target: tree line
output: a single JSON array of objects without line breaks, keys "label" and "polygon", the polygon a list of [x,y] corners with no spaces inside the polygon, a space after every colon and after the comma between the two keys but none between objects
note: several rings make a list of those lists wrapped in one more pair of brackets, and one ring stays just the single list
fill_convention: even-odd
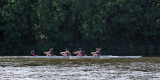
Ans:
[{"label": "tree line", "polygon": [[100,47],[102,50],[102,55],[138,55],[151,56],[160,54],[160,12],[160,0],[0,0],[0,55],[30,55],[30,52],[33,48],[38,55],[43,55],[42,51],[47,51],[51,47],[55,48],[55,53],[58,55],[61,50],[62,52],[65,48],[69,48],[72,51],[76,50],[81,47],[85,50],[87,55],[90,55],[90,51],[95,51],[95,48]]}]

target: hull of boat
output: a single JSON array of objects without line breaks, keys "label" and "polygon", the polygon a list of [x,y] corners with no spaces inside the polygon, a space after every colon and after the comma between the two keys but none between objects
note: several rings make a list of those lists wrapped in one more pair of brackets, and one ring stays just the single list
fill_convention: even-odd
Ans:
[{"label": "hull of boat", "polygon": [[74,58],[72,59],[77,58],[139,58],[143,56],[0,56],[0,58],[69,58],[71,59]]}]

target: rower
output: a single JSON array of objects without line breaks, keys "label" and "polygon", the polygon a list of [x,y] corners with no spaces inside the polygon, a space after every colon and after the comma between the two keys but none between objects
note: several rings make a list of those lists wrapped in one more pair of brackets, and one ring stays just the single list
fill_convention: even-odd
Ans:
[{"label": "rower", "polygon": [[100,56],[101,54],[100,53],[101,49],[100,48],[96,48],[96,52],[92,52],[90,53],[94,55],[92,56]]},{"label": "rower", "polygon": [[53,48],[49,48],[51,49],[47,52],[45,52],[43,53],[47,55],[45,56],[53,56],[54,52],[53,54]]},{"label": "rower", "polygon": [[35,53],[33,49],[31,52],[32,57],[33,56],[37,56],[39,55],[35,55]]},{"label": "rower", "polygon": [[72,53],[77,54],[77,56],[84,56],[85,54],[84,55],[84,50],[81,48],[78,49],[80,50]]},{"label": "rower", "polygon": [[52,55],[49,56],[54,56],[54,52],[52,51],[55,49],[51,48],[50,50],[50,54]]},{"label": "rower", "polygon": [[68,48],[66,48],[64,52],[60,52],[61,55],[66,56],[71,56],[71,53],[70,53]]},{"label": "rower", "polygon": [[101,51],[100,53],[101,49],[100,47],[98,52],[97,55],[97,56],[101,56]]},{"label": "rower", "polygon": [[51,54],[51,56],[54,56],[54,53],[52,49]]}]

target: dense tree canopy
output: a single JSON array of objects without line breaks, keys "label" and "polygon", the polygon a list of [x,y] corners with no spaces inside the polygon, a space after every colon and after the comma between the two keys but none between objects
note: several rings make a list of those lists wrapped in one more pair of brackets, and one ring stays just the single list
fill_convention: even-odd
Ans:
[{"label": "dense tree canopy", "polygon": [[47,50],[51,47],[55,48],[55,53],[59,54],[58,52],[63,50],[66,48],[70,48],[71,52],[81,47],[85,50],[87,55],[90,55],[90,52],[95,50],[96,47],[102,47],[102,55],[159,55],[160,53],[160,21],[160,1],[158,0],[98,0],[0,0],[0,55],[30,55],[30,51],[35,48],[37,55],[43,55],[42,52]]}]

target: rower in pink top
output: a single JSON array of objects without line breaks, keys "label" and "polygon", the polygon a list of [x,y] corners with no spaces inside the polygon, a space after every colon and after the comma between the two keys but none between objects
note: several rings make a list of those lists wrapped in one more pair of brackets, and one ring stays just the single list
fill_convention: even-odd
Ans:
[{"label": "rower in pink top", "polygon": [[80,50],[72,53],[77,54],[77,56],[84,56],[85,54],[84,55],[84,50],[81,48],[78,49]]},{"label": "rower in pink top", "polygon": [[51,48],[50,49],[50,50],[46,52],[43,53],[47,55],[45,56],[53,56],[54,54],[53,50],[55,49]]},{"label": "rower in pink top", "polygon": [[61,55],[66,56],[71,56],[71,54],[68,48],[66,48],[64,52],[60,52]]},{"label": "rower in pink top", "polygon": [[33,51],[32,49],[31,54],[32,56],[36,56],[38,55],[35,55],[34,49]]},{"label": "rower in pink top", "polygon": [[102,54],[100,53],[101,49],[100,48],[96,48],[96,52],[92,52],[90,53],[94,55],[92,56],[100,56]]}]

